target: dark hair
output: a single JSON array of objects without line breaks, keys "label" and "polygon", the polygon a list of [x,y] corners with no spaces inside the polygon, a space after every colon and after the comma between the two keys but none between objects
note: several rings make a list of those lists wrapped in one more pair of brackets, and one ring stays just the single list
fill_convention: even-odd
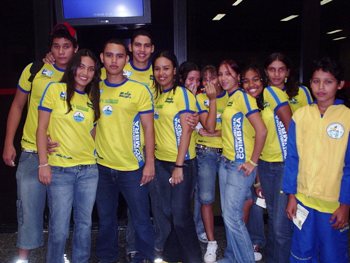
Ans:
[{"label": "dark hair", "polygon": [[271,54],[270,54],[265,61],[264,66],[264,67],[266,71],[269,66],[269,65],[275,61],[281,61],[286,67],[289,71],[289,75],[285,84],[286,93],[287,93],[289,100],[298,95],[299,87],[299,86],[296,80],[295,81],[294,71],[292,67],[292,65],[288,57],[284,54],[280,52],[276,52]]},{"label": "dark hair", "polygon": [[131,37],[131,44],[133,43],[136,37],[141,36],[145,36],[149,38],[151,42],[152,45],[153,43],[153,38],[150,32],[146,30],[143,29],[139,29],[139,30],[134,31]]},{"label": "dark hair", "polygon": [[182,86],[183,85],[184,85],[186,80],[189,73],[189,72],[194,71],[200,71],[199,67],[195,63],[188,61],[184,62],[179,66],[179,80]]},{"label": "dark hair", "polygon": [[318,70],[322,70],[322,71],[331,73],[338,82],[339,84],[339,82],[344,80],[344,74],[343,69],[339,63],[335,60],[329,57],[324,57],[322,58],[313,62],[312,71],[311,70],[312,74],[316,71]]},{"label": "dark hair", "polygon": [[61,23],[63,24],[57,24],[53,29],[50,35],[49,42],[49,46],[51,49],[53,42],[53,40],[57,38],[64,38],[69,40],[72,44],[75,49],[78,46],[76,32],[75,30],[70,24],[66,23]]},{"label": "dark hair", "polygon": [[201,78],[204,78],[204,74],[207,72],[211,72],[210,73],[217,76],[217,68],[213,65],[207,65],[203,67],[201,71]]},{"label": "dark hair", "polygon": [[235,61],[231,59],[226,59],[220,62],[219,67],[223,65],[228,65],[231,69],[235,71],[238,76],[240,73],[240,68],[236,61]]},{"label": "dark hair", "polygon": [[86,86],[85,91],[89,96],[94,110],[94,121],[98,120],[100,116],[99,100],[100,98],[99,84],[100,78],[100,66],[99,61],[96,57],[93,52],[88,49],[81,49],[76,53],[70,61],[60,82],[66,83],[67,87],[67,96],[66,100],[68,108],[67,114],[72,110],[71,99],[73,98],[75,91],[75,78],[77,70],[81,63],[81,58],[85,56],[90,57],[94,61],[95,65],[95,72],[92,81]]},{"label": "dark hair", "polygon": [[[157,53],[154,57],[152,62],[153,74],[154,76],[155,61],[159,58],[163,57],[169,59],[172,63],[173,67],[176,69],[176,73],[175,73],[173,86],[174,87],[170,88],[174,90],[174,93],[176,88],[179,84],[178,67],[178,62],[176,57],[174,53],[168,50],[164,50],[166,51],[161,51]],[[153,85],[155,88],[156,92],[156,96],[162,93],[162,90],[159,83],[157,82],[156,78],[154,78]]]},{"label": "dark hair", "polygon": [[264,108],[264,100],[263,91],[266,85],[266,80],[264,75],[264,71],[258,65],[254,64],[251,64],[245,67],[244,68],[241,73],[241,77],[242,81],[245,75],[249,70],[253,71],[257,73],[261,79],[263,85],[263,89],[256,99],[257,105],[260,110],[263,110]]},{"label": "dark hair", "polygon": [[108,44],[114,44],[123,46],[127,55],[128,55],[128,50],[126,45],[124,41],[123,41],[119,39],[114,38],[110,39],[104,43],[102,51],[103,53],[105,49]]}]

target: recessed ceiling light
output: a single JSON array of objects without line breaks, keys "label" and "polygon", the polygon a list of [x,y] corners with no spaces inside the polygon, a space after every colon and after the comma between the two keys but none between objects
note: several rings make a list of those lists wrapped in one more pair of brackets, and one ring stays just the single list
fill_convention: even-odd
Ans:
[{"label": "recessed ceiling light", "polygon": [[320,3],[320,5],[324,5],[333,1],[334,0],[321,0]]},{"label": "recessed ceiling light", "polygon": [[226,14],[218,14],[211,20],[216,21],[221,20]]},{"label": "recessed ceiling light", "polygon": [[338,29],[336,30],[330,31],[325,34],[333,34],[343,31],[342,29]]},{"label": "recessed ceiling light", "polygon": [[346,39],[346,37],[337,37],[339,38],[334,38],[333,41],[336,41]]},{"label": "recessed ceiling light", "polygon": [[282,21],[284,22],[289,21],[299,16],[300,15],[291,15],[289,16],[284,18],[279,21]]},{"label": "recessed ceiling light", "polygon": [[237,0],[231,5],[235,6],[239,5],[243,0]]}]

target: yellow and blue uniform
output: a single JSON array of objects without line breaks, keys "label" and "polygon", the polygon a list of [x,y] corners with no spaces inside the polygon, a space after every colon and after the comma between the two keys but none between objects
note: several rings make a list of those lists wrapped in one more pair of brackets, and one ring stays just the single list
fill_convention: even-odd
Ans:
[{"label": "yellow and blue uniform", "polygon": [[[299,109],[294,115],[289,128],[288,143],[288,153],[286,161],[285,174],[283,180],[283,191],[288,194],[295,194],[298,202],[308,210],[309,214],[301,230],[295,227],[293,238],[291,262],[299,262],[297,258],[310,258],[317,255],[316,249],[320,253],[325,262],[348,262],[347,249],[348,249],[347,240],[348,227],[338,230],[334,229],[329,221],[332,213],[338,208],[340,203],[350,205],[350,148],[349,144],[350,122],[350,110],[342,104],[341,100],[336,100],[333,106],[328,107],[325,113],[321,116],[317,104],[312,104]],[[314,240],[320,240],[324,245],[320,251],[318,247],[312,247]],[[307,252],[303,247],[299,246],[296,241],[302,241],[302,246],[311,247]]]},{"label": "yellow and blue uniform", "polygon": [[[153,71],[151,61],[146,68],[142,69],[138,68],[134,65],[132,60],[130,60],[124,67],[123,71],[123,75],[129,79],[137,81],[144,85],[145,85],[151,90],[153,95],[155,94],[155,89],[153,86],[153,82],[154,78],[153,75]],[[105,68],[101,68],[101,78],[102,80],[106,79],[106,72]]]},{"label": "yellow and blue uniform", "polygon": [[36,75],[32,83],[28,80],[31,75],[30,70],[32,63],[31,63],[24,69],[20,77],[18,84],[18,89],[23,92],[30,95],[29,100],[28,111],[25,123],[23,130],[23,134],[21,144],[22,149],[29,151],[37,152],[36,141],[36,132],[38,120],[38,108],[40,100],[44,91],[46,87],[49,82],[55,82],[60,81],[64,73],[64,69],[61,69],[54,65],[48,64],[44,64],[42,68]]},{"label": "yellow and blue uniform", "polygon": [[67,90],[66,84],[62,83],[50,83],[45,90],[42,96],[38,109],[43,111],[47,111],[51,113],[48,131],[52,140],[60,143],[55,152],[49,155],[48,162],[50,165],[64,167],[71,167],[79,165],[87,165],[96,163],[96,159],[94,154],[95,148],[94,140],[91,135],[91,131],[94,125],[94,112],[91,101],[86,93],[76,90],[71,100],[72,110],[67,114],[68,108],[66,100]]},{"label": "yellow and blue uniform", "polygon": [[290,99],[289,100],[289,104],[292,111],[293,114],[298,108],[311,104],[313,101],[313,99],[310,92],[308,88],[304,86],[299,86],[298,94],[294,97]]},{"label": "yellow and blue uniform", "polygon": [[110,83],[106,80],[100,82],[100,104],[101,116],[97,124],[96,137],[96,147],[98,159],[98,163],[102,165],[116,170],[125,171],[131,171],[136,170],[143,166],[144,160],[142,145],[144,144],[142,141],[141,121],[140,116],[142,114],[154,112],[151,92],[146,86],[132,80],[126,79],[121,84],[114,84]]},{"label": "yellow and blue uniform", "polygon": [[231,94],[226,107],[222,115],[222,128],[223,150],[223,155],[229,160],[239,162],[245,162],[250,160],[254,148],[255,138],[255,131],[247,117],[251,114],[259,111],[255,99],[246,93],[241,89],[237,89]]},{"label": "yellow and blue uniform", "polygon": [[[216,126],[215,130],[221,130],[222,122],[222,114],[227,104],[228,98],[228,94],[224,90],[221,94],[217,95],[216,99],[217,109]],[[202,136],[199,134],[197,134],[196,139],[196,143],[199,144],[214,148],[222,148],[222,138],[220,137],[212,137]],[[203,112],[208,112],[209,108],[209,100],[206,94],[205,93],[201,93],[196,96],[196,98],[198,103],[199,113],[200,114]]]},{"label": "yellow and blue uniform", "polygon": [[[187,112],[192,113],[196,112],[197,110],[196,100],[193,94],[183,87],[177,86],[176,88],[163,91],[157,98],[155,104],[155,112],[154,116],[155,122],[155,138],[156,144],[155,155],[157,159],[164,161],[175,162],[178,154],[178,148],[182,132],[182,128],[180,122],[180,115]],[[191,160],[196,156],[195,149],[195,140],[194,135],[192,132],[189,148],[184,160]]]},{"label": "yellow and blue uniform", "polygon": [[282,122],[277,115],[277,111],[283,106],[288,105],[288,99],[287,95],[283,91],[276,87],[269,86],[264,89],[263,93],[264,103],[264,108],[261,112],[262,119],[268,131],[266,139],[263,150],[259,159],[269,162],[283,162],[287,153],[287,132]]}]

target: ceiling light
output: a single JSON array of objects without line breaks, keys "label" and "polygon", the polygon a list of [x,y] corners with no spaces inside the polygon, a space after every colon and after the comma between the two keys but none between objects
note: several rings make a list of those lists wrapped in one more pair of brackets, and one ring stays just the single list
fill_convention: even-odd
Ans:
[{"label": "ceiling light", "polygon": [[218,14],[211,20],[216,21],[221,20],[226,14]]},{"label": "ceiling light", "polygon": [[325,34],[333,34],[343,31],[342,29],[338,29],[336,30],[330,31]]},{"label": "ceiling light", "polygon": [[346,37],[337,37],[339,38],[334,38],[333,41],[336,41],[346,39]]},{"label": "ceiling light", "polygon": [[282,21],[284,22],[289,21],[299,16],[300,15],[291,15],[289,16],[284,18],[279,21]]},{"label": "ceiling light", "polygon": [[237,0],[231,5],[235,6],[239,5],[243,0]]},{"label": "ceiling light", "polygon": [[332,0],[321,0],[320,3],[320,5],[324,5],[328,3],[334,1]]}]

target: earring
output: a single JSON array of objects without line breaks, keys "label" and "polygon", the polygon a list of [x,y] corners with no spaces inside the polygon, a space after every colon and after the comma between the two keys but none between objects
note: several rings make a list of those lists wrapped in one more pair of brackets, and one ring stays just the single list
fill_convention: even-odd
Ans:
[{"label": "earring", "polygon": [[284,82],[285,83],[287,83],[288,79],[289,78],[285,77]]}]

